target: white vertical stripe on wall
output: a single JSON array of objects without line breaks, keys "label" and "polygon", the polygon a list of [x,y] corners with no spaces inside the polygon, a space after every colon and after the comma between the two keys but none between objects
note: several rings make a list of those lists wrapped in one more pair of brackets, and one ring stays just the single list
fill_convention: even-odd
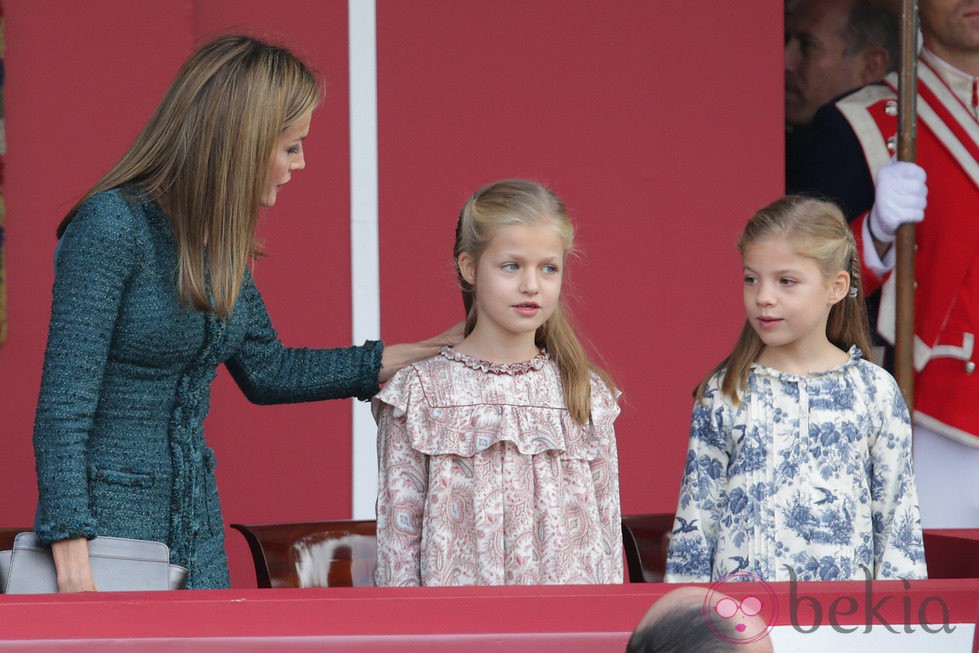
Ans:
[{"label": "white vertical stripe on wall", "polygon": [[[375,0],[348,0],[350,119],[351,239],[352,334],[355,345],[367,339],[378,339],[380,331],[380,307],[378,233],[378,173]],[[373,518],[376,494],[376,431],[368,403],[355,401],[353,406],[352,451],[352,518]]]}]

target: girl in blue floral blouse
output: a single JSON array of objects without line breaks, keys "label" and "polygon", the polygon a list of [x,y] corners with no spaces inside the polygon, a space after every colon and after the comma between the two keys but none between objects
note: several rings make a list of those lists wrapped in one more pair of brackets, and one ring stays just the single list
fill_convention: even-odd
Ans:
[{"label": "girl in blue floral blouse", "polygon": [[759,577],[767,581],[925,578],[926,573],[916,489],[911,466],[911,430],[909,414],[896,382],[886,371],[862,358],[862,351],[869,351],[867,317],[859,282],[860,266],[855,240],[837,206],[827,202],[790,196],[778,200],[751,217],[738,244],[743,259],[745,324],[733,352],[697,387],[688,451],[668,559],[667,582],[711,582],[740,571],[739,578]]}]

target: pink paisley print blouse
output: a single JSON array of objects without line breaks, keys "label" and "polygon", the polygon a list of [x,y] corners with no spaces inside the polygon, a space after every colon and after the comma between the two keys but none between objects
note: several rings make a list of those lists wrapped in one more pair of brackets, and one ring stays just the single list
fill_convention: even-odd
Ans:
[{"label": "pink paisley print blouse", "polygon": [[592,425],[578,426],[565,408],[557,366],[543,352],[529,362],[507,365],[483,362],[445,348],[440,355],[400,370],[372,401],[378,426],[379,484],[377,508],[378,556],[375,580],[378,586],[621,583],[623,579],[622,545],[616,446],[613,423],[619,412],[616,398],[595,374],[592,380]]}]

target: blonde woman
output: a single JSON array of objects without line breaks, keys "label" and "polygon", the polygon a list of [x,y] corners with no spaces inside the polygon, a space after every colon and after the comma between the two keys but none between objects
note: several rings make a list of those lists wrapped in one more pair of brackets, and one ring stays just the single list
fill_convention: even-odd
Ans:
[{"label": "blonde woman", "polygon": [[261,207],[273,207],[280,189],[304,166],[303,143],[322,93],[317,76],[287,49],[233,34],[205,43],[182,66],[152,118],[124,157],[74,206],[59,226],[52,313],[34,433],[39,499],[35,529],[42,542],[51,542],[61,591],[95,590],[87,554],[87,539],[104,535],[161,541],[170,545],[172,561],[189,568],[188,588],[221,588],[229,585],[221,512],[215,483],[213,455],[202,434],[217,366],[225,364],[245,395],[255,403],[283,403],[346,397],[370,398],[384,380],[406,363],[429,356],[459,337],[448,332],[425,342],[387,347],[371,340],[358,347],[323,350],[285,348],[278,339],[247,265],[255,252],[254,231]]}]

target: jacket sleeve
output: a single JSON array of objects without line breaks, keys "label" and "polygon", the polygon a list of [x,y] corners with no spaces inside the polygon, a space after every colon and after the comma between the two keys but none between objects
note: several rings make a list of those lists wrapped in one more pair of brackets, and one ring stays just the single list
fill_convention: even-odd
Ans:
[{"label": "jacket sleeve", "polygon": [[606,549],[610,552],[610,574],[605,581],[609,583],[620,583],[624,581],[622,525],[617,447],[614,429],[614,421],[619,413],[617,402],[601,380],[592,378],[593,408],[592,412],[595,428],[601,431],[597,436],[600,443],[598,457],[589,464],[595,489],[597,509],[601,520],[602,535]]},{"label": "jacket sleeve", "polygon": [[64,539],[95,536],[96,521],[91,511],[88,484],[88,445],[94,422],[115,325],[127,279],[135,264],[135,239],[130,208],[122,201],[102,194],[83,206],[66,229],[56,250],[52,308],[33,437],[39,499],[35,528],[40,541],[47,543]]},{"label": "jacket sleeve", "polygon": [[856,242],[857,250],[860,254],[861,270],[861,284],[864,290],[864,294],[868,296],[881,288],[887,280],[895,262],[896,254],[895,247],[890,247],[883,258],[878,255],[869,232],[868,221],[869,211],[860,216],[850,223]]},{"label": "jacket sleeve", "polygon": [[881,429],[870,442],[872,519],[874,532],[874,575],[876,579],[922,579],[927,577],[916,485],[912,469],[911,424],[907,409],[897,385],[891,378],[889,382],[879,384],[880,395],[877,402],[882,414]]},{"label": "jacket sleeve", "polygon": [[[379,472],[377,507],[377,565],[374,582],[379,586],[417,586],[421,584],[421,546],[423,531],[423,519],[428,490],[427,457],[412,447],[408,434],[405,411],[374,398],[374,412],[378,425],[378,440],[377,444]],[[388,385],[400,383],[406,373],[403,369]]]},{"label": "jacket sleeve", "polygon": [[721,392],[713,382],[708,388],[708,395],[704,401],[695,401],[690,429],[689,447],[679,494],[674,527],[668,552],[666,582],[707,582],[712,581],[714,556],[720,522],[724,512],[726,477],[730,455],[726,446],[727,433],[721,418],[724,412],[721,401],[713,401],[712,396]]},{"label": "jacket sleeve", "polygon": [[247,398],[256,404],[276,404],[353,397],[366,401],[379,391],[378,377],[384,345],[379,341],[367,341],[363,346],[329,349],[289,348],[282,345],[272,325],[263,300],[250,274],[246,272],[239,304],[235,309],[236,317],[248,320],[245,338],[238,351],[225,365]]}]

